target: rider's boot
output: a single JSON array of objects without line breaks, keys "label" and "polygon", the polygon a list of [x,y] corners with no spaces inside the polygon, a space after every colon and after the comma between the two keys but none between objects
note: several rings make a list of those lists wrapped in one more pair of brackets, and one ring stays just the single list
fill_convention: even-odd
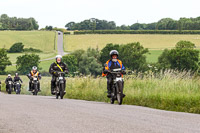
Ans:
[{"label": "rider's boot", "polygon": [[54,95],[55,95],[54,87],[51,83],[51,94]]},{"label": "rider's boot", "polygon": [[40,83],[39,81],[38,90],[40,93],[41,91],[40,87]]},{"label": "rider's boot", "polygon": [[107,91],[108,89],[107,94],[108,92],[107,97],[110,98],[111,96],[111,92],[110,87],[107,87]]},{"label": "rider's boot", "polygon": [[29,83],[29,90],[27,91],[32,91],[31,87],[31,83]]}]

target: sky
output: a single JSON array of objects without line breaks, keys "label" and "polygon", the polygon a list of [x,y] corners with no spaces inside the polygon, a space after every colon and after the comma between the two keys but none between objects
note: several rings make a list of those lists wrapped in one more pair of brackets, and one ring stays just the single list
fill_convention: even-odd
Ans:
[{"label": "sky", "polygon": [[171,18],[177,20],[181,17],[200,17],[200,0],[0,0],[0,14],[6,14],[10,17],[18,17],[27,18],[31,17],[35,18],[41,28],[45,27],[46,25],[50,25],[54,27],[64,28],[67,23],[72,21],[76,22],[80,22],[86,19],[92,18],[103,19],[109,21],[115,21],[117,26],[123,25],[123,24],[127,25],[131,25],[137,22],[142,23],[149,23],[156,22],[163,18]]}]

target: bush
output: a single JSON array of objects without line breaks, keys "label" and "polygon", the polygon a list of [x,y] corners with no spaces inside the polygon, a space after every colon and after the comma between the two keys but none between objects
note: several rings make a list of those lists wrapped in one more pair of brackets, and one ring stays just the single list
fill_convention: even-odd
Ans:
[{"label": "bush", "polygon": [[180,71],[187,70],[195,71],[199,69],[199,63],[198,65],[199,59],[199,51],[194,49],[195,45],[192,43],[188,41],[180,41],[176,44],[176,48],[174,49],[168,50],[164,50],[162,54],[159,58],[159,63],[161,67],[165,68],[176,69]]},{"label": "bush", "polygon": [[[115,50],[119,51],[119,46],[120,48],[119,44],[115,44],[109,43],[111,44],[108,44],[101,50],[100,55],[100,60],[102,64],[103,67],[105,62],[106,64],[106,61],[110,59],[111,58],[109,53],[110,53],[111,50]],[[119,53],[119,59],[120,57],[121,53],[120,55]]]},{"label": "bush", "polygon": [[35,49],[31,47],[32,48],[24,48],[24,50],[22,51],[27,52],[32,52],[39,53],[43,51],[39,49]]},{"label": "bush", "polygon": [[99,49],[88,48],[88,50],[82,55],[81,60],[79,63],[79,69],[81,73],[85,75],[89,75],[90,74],[95,76],[100,75],[102,71],[102,67],[100,61],[99,63],[100,53],[98,50]]},{"label": "bush", "polygon": [[26,74],[31,71],[31,70],[33,66],[37,66],[37,67],[39,66],[39,62],[40,58],[39,55],[31,54],[27,54],[17,57],[17,63],[16,61],[17,66],[15,67],[17,67],[17,71],[18,71],[22,74]]},{"label": "bush", "polygon": [[62,59],[65,64],[66,62],[69,71],[70,73],[70,74],[74,75],[74,71],[75,73],[78,69],[78,63],[77,58],[73,55],[67,55],[63,56],[63,59]]},{"label": "bush", "polygon": [[7,65],[11,65],[11,62],[9,61],[9,57],[7,57],[7,54],[5,49],[0,49],[0,74],[4,74],[5,72],[6,67]]},{"label": "bush", "polygon": [[12,45],[8,51],[10,53],[19,53],[23,52],[24,45],[20,42],[18,43],[16,43]]}]

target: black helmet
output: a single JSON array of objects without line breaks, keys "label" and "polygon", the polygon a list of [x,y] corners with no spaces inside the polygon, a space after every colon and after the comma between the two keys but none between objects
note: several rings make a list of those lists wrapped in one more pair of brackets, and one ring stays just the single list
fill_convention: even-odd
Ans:
[{"label": "black helmet", "polygon": [[117,50],[112,50],[111,49],[110,54],[111,59],[113,55],[117,55],[118,58],[118,54],[119,55]]}]

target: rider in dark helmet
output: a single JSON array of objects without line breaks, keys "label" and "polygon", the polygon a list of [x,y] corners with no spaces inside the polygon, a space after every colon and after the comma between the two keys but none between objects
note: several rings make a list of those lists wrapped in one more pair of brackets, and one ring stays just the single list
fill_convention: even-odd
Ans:
[{"label": "rider in dark helmet", "polygon": [[[104,69],[102,74],[103,78],[105,75],[107,79],[107,87],[108,93],[107,97],[111,97],[111,92],[112,78],[110,74],[108,72],[109,69],[113,69],[122,68],[120,69],[125,70],[125,68],[123,64],[122,65],[122,61],[119,60],[118,57],[119,54],[117,50],[111,50],[110,53],[111,60],[110,58],[106,63],[107,64]],[[124,82],[123,83],[124,85]]]},{"label": "rider in dark helmet", "polygon": [[[14,83],[17,82],[21,81],[22,84],[23,82],[19,76],[18,73],[16,73],[14,79]],[[16,91],[16,84],[14,84],[14,91]],[[21,85],[20,83],[20,87],[21,89]]]},{"label": "rider in dark helmet", "polygon": [[[39,79],[41,79],[41,74],[37,71],[37,67],[35,66],[33,66],[32,69],[32,71],[27,75],[30,80],[29,83],[29,91],[32,91],[32,84],[33,78],[34,76],[38,76]],[[38,82],[38,87],[39,91],[41,91],[40,88],[40,82]]]},{"label": "rider in dark helmet", "polygon": [[[56,79],[59,75],[58,76],[58,72],[65,72],[65,74],[68,74],[68,69],[66,64],[62,62],[62,57],[61,55],[57,55],[56,57],[56,61],[53,63],[51,65],[49,69],[49,73],[52,75],[51,86],[51,94],[54,95],[55,95],[55,90],[56,86],[55,82],[56,84]],[[66,81],[64,77],[64,83],[66,87]],[[66,93],[65,90],[64,93]]]}]

